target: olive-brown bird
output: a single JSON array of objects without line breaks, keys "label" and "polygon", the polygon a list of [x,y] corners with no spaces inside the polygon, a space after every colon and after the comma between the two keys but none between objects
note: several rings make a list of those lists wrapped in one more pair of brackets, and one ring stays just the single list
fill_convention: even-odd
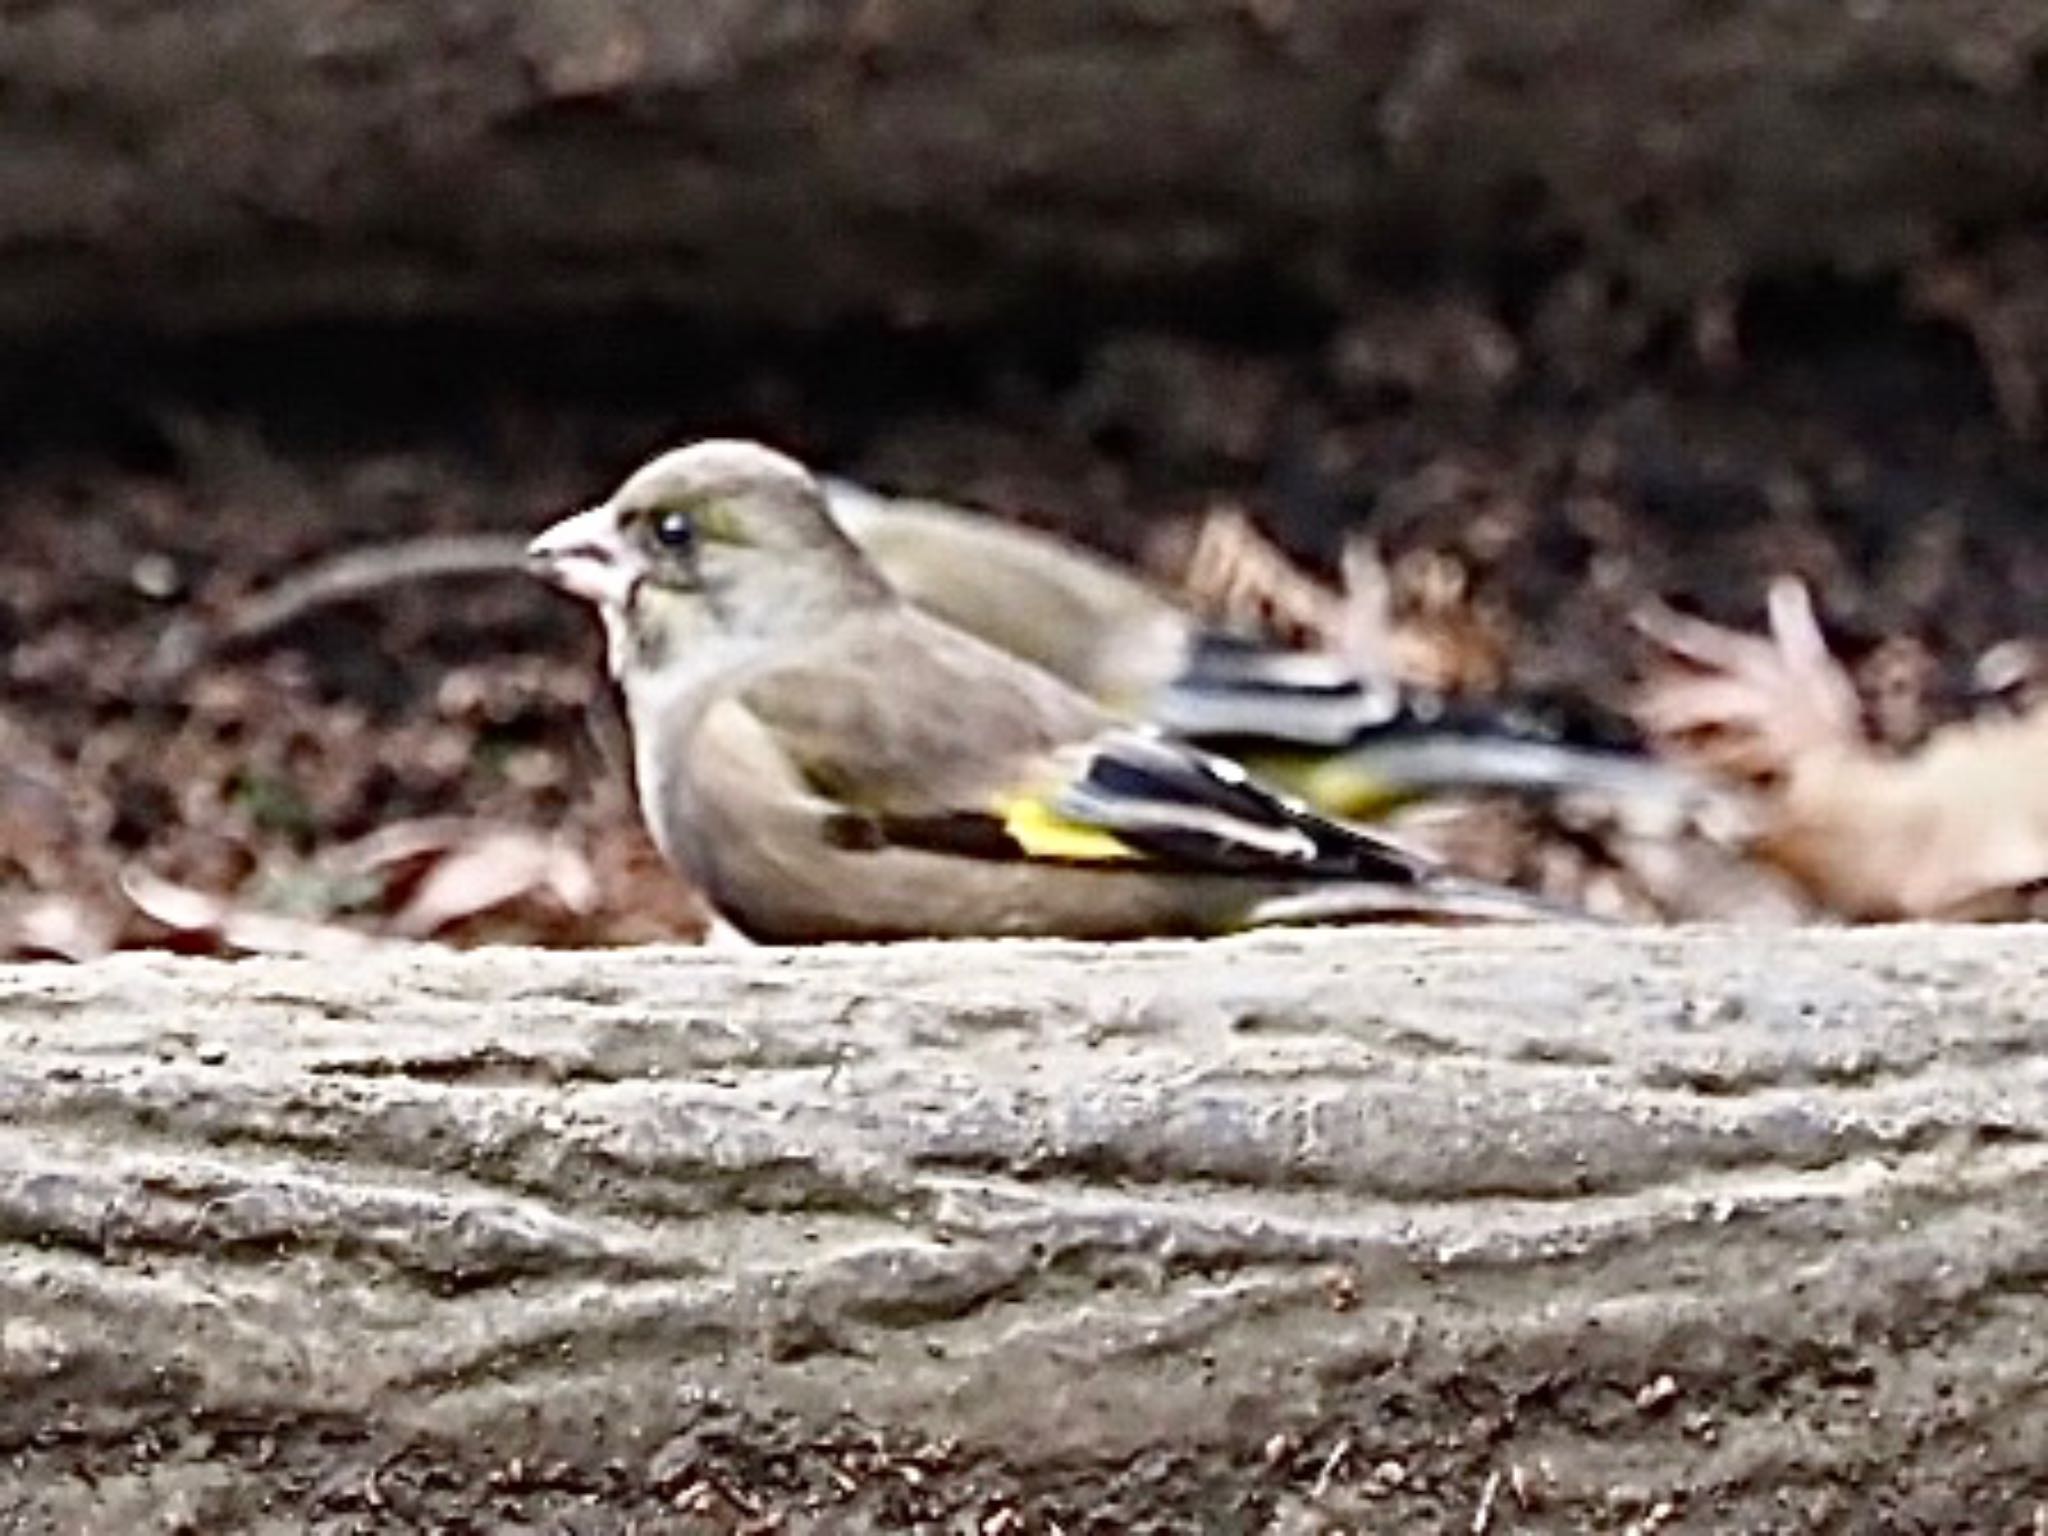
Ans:
[{"label": "olive-brown bird", "polygon": [[1376,820],[1410,803],[1478,793],[1503,793],[1537,800],[1583,796],[1668,821],[1698,812],[1715,799],[1704,779],[1657,760],[1617,722],[1532,698],[1458,701],[1386,676],[1361,675],[1346,657],[1287,649],[1209,625],[1134,571],[1049,533],[936,500],[886,496],[851,481],[821,476],[831,515],[903,596],[965,631],[1042,667],[1110,709],[1236,759],[1267,783],[1296,795],[1323,813],[1349,820]]},{"label": "olive-brown bird", "polygon": [[660,848],[741,934],[767,942],[1027,935],[1104,939],[1215,934],[1265,924],[1394,917],[1483,919],[1573,915],[1516,892],[1461,879],[1401,846],[1327,819],[1257,782],[1237,763],[1120,719],[1049,672],[963,632],[903,598],[833,520],[819,482],[798,462],[751,442],[707,441],[663,455],[634,474],[603,504],[557,523],[529,546],[536,573],[599,607],[630,724],[642,811]]}]

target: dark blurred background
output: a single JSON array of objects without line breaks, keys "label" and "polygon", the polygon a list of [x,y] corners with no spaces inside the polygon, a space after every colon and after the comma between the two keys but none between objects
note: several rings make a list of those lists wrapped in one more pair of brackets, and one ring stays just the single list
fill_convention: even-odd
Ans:
[{"label": "dark blurred background", "polygon": [[686,930],[693,912],[646,853],[617,775],[588,617],[515,575],[418,582],[334,604],[175,669],[164,645],[330,554],[425,534],[530,531],[677,440],[746,432],[878,487],[974,503],[1146,561],[1167,533],[1221,505],[1242,509],[1307,571],[1328,573],[1345,530],[1371,528],[1395,570],[1444,571],[1511,644],[1511,682],[1617,704],[1634,668],[1626,615],[1651,595],[1750,626],[1774,572],[1807,577],[1840,654],[1910,675],[1902,743],[1958,711],[1956,678],[1988,645],[2036,630],[2047,576],[2048,14],[2036,1],[1498,0],[732,0],[685,8],[628,0],[217,1],[207,6],[51,0],[12,8],[0,33],[0,435],[11,558],[0,565],[2,859],[17,951],[86,952],[154,928],[109,894],[132,871],[308,917],[405,901],[480,826],[566,831],[594,886],[531,843],[482,861],[487,875],[542,901],[501,932],[618,941]]}]

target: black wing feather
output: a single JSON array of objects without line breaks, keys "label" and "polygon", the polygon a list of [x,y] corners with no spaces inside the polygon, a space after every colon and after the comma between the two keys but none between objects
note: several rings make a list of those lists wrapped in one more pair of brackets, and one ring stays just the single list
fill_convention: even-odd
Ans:
[{"label": "black wing feather", "polygon": [[1075,821],[1110,832],[1132,848],[1177,865],[1249,875],[1413,882],[1421,878],[1422,862],[1393,845],[1320,816],[1303,804],[1258,784],[1236,763],[1150,731],[1118,729],[1090,743],[1086,764],[1056,799],[1059,812]]},{"label": "black wing feather", "polygon": [[[1086,743],[1068,779],[1051,798],[1054,811],[1071,822],[1110,834],[1140,859],[1186,871],[1268,878],[1368,880],[1406,885],[1420,882],[1428,866],[1394,845],[1321,817],[1302,804],[1256,783],[1237,763],[1143,729],[1117,729]],[[920,815],[844,810],[829,818],[824,834],[834,846],[853,852],[908,847],[963,858],[1003,861],[1042,857],[1023,846],[998,812],[956,811]]]},{"label": "black wing feather", "polygon": [[1147,702],[1147,717],[1180,736],[1228,750],[1260,745],[1335,750],[1418,737],[1496,740],[1640,755],[1645,751],[1639,735],[1624,721],[1590,707],[1528,693],[1514,700],[1465,701],[1385,679],[1359,677],[1337,656],[1279,649],[1237,637],[1211,633],[1197,639],[1181,672]]}]

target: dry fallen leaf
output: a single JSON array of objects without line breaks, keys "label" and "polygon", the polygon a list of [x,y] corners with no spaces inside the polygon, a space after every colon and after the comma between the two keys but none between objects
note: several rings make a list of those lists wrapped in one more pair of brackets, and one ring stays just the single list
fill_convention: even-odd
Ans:
[{"label": "dry fallen leaf", "polygon": [[390,904],[384,925],[393,933],[412,938],[434,937],[457,924],[533,897],[553,904],[570,917],[588,914],[598,905],[598,883],[588,860],[564,839],[519,826],[445,817],[394,825],[331,855],[328,862],[334,870],[385,877]]},{"label": "dry fallen leaf", "polygon": [[138,868],[124,871],[120,881],[124,894],[145,916],[187,939],[203,941],[207,948],[224,953],[270,954],[322,959],[347,959],[392,946],[392,942],[337,923],[281,915],[167,881]]},{"label": "dry fallen leaf", "polygon": [[[1225,505],[1212,509],[1199,526],[1179,583],[1190,605],[1213,622],[1340,658],[1358,679],[1369,682],[1390,680],[1443,692],[1493,691],[1505,683],[1505,660],[1498,637],[1473,604],[1466,568],[1454,557],[1439,551],[1414,551],[1393,571],[1374,541],[1362,535],[1347,539],[1340,558],[1341,590],[1330,587],[1302,569],[1258,530],[1241,508]],[[1412,612],[1403,618],[1401,597]]]},{"label": "dry fallen leaf", "polygon": [[2048,708],[1967,722],[1936,731],[1923,747],[1901,757],[1882,754],[1862,729],[1856,691],[1825,643],[1803,585],[1783,579],[1771,588],[1769,638],[1753,637],[1660,609],[1639,618],[1639,626],[1667,655],[1638,699],[1638,717],[1653,739],[1701,766],[1764,787],[1753,849],[1840,915],[1862,919],[1996,917],[2022,911],[2028,890],[2048,877]]},{"label": "dry fallen leaf", "polygon": [[74,895],[55,894],[31,897],[0,909],[0,956],[12,960],[61,960],[79,963],[105,955],[115,948],[120,937],[118,920],[103,906]]},{"label": "dry fallen leaf", "polygon": [[1648,735],[1671,755],[1732,777],[1769,781],[1816,753],[1867,749],[1854,687],[1826,646],[1804,584],[1786,577],[1773,584],[1769,596],[1769,637],[1751,636],[1653,605],[1638,612],[1635,626],[1666,654],[1637,697],[1634,714]]},{"label": "dry fallen leaf", "polygon": [[1201,522],[1180,583],[1190,602],[1206,617],[1225,626],[1249,630],[1288,644],[1326,650],[1344,626],[1342,597],[1304,571],[1259,532],[1248,515],[1239,507],[1223,505],[1212,508]]}]

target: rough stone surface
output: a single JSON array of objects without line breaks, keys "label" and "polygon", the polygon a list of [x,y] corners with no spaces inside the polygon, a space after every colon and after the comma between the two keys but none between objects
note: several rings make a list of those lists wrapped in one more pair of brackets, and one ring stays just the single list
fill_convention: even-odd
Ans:
[{"label": "rough stone surface", "polygon": [[1066,0],[1022,6],[942,0],[730,0],[680,13],[656,0],[449,0],[402,6],[227,0],[206,6],[49,0],[11,8],[0,51],[0,335],[124,321],[177,332],[287,320],[542,316],[653,305],[728,322],[982,322],[1083,294],[1097,307],[1245,283],[1303,300],[1342,298],[1360,278],[1432,261],[1581,260],[1643,290],[1688,297],[1759,272],[1893,273],[1951,237],[2006,223],[2048,194],[2048,25],[2036,0],[1898,0],[1831,5],[1675,0]]},{"label": "rough stone surface", "polygon": [[2048,1510],[2048,1035],[2041,932],[1909,930],[1852,933],[1327,934],[1175,947],[921,946],[869,951],[418,954],[349,967],[146,959],[0,972],[0,1511],[9,1529],[619,1529],[682,1528],[1100,1530],[2025,1528]]}]

